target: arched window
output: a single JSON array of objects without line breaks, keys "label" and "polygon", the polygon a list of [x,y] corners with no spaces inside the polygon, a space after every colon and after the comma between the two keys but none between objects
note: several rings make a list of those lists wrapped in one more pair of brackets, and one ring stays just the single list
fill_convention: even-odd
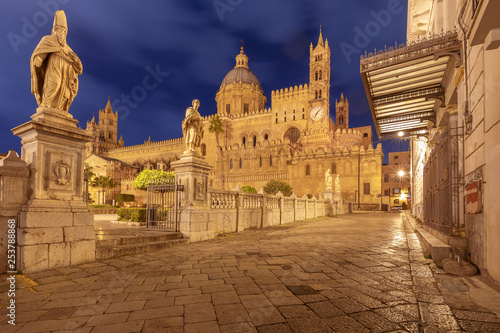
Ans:
[{"label": "arched window", "polygon": [[318,91],[315,91],[315,99],[319,98],[318,97]]},{"label": "arched window", "polygon": [[242,158],[240,158],[239,163],[239,168],[242,169]]},{"label": "arched window", "polygon": [[322,92],[323,91],[319,90],[319,98],[322,98]]},{"label": "arched window", "polygon": [[332,163],[331,169],[331,173],[333,174],[337,174],[337,168],[336,163]]},{"label": "arched window", "polygon": [[284,118],[284,122],[286,122],[286,115]]},{"label": "arched window", "polygon": [[206,156],[206,146],[205,144],[201,144],[201,152],[202,156]]},{"label": "arched window", "polygon": [[284,137],[284,139],[289,138],[290,142],[295,143],[299,140],[300,136],[300,131],[295,127],[291,127],[285,132]]},{"label": "arched window", "polygon": [[315,72],[315,79],[317,82],[318,78],[318,72]]},{"label": "arched window", "polygon": [[242,139],[242,144],[244,148],[246,144],[246,139],[244,136]]},{"label": "arched window", "polygon": [[320,70],[319,73],[319,80],[322,80],[322,70]]},{"label": "arched window", "polygon": [[257,139],[255,135],[253,137],[253,147],[256,147],[256,143],[257,143],[256,139]]},{"label": "arched window", "polygon": [[264,140],[268,140],[268,134],[265,134],[264,136]]},{"label": "arched window", "polygon": [[260,162],[259,167],[262,167],[262,156],[260,156]]},{"label": "arched window", "polygon": [[310,166],[308,165],[306,165],[305,174],[306,176],[310,176]]},{"label": "arched window", "polygon": [[293,121],[295,121],[295,114],[293,117]]},{"label": "arched window", "polygon": [[364,137],[368,137],[368,133],[364,133],[363,136]]},{"label": "arched window", "polygon": [[302,114],[302,119],[305,119],[305,114]]},{"label": "arched window", "polygon": [[234,160],[230,159],[230,169],[233,169],[233,161]]},{"label": "arched window", "polygon": [[276,118],[275,122],[278,123],[278,118]]},{"label": "arched window", "polygon": [[340,116],[339,121],[342,126],[344,124],[344,120],[343,119],[345,118],[341,117]]},{"label": "arched window", "polygon": [[271,167],[272,165],[272,156],[269,157],[269,163]]}]

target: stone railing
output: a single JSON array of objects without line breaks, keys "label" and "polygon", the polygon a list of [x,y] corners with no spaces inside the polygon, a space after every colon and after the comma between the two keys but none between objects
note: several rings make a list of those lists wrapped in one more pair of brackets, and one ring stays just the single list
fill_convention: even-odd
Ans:
[{"label": "stone railing", "polygon": [[212,226],[216,235],[221,233],[236,232],[276,225],[279,225],[328,215],[328,209],[329,203],[321,199],[303,197],[298,199],[293,193],[291,197],[285,197],[279,193],[274,195],[246,193],[238,191],[227,191],[212,189],[208,193],[209,200],[210,214],[209,221],[213,222]]}]

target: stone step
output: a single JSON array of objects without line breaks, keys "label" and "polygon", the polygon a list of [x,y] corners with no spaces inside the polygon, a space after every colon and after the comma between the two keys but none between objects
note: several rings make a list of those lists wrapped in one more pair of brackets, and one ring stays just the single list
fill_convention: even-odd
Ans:
[{"label": "stone step", "polygon": [[189,238],[183,238],[181,233],[171,232],[173,233],[167,233],[160,235],[151,235],[132,237],[127,237],[104,240],[96,240],[96,258],[97,260],[144,252],[152,252],[175,246],[187,244],[189,243]]},{"label": "stone step", "polygon": [[138,235],[134,237],[124,237],[102,240],[96,240],[96,247],[106,247],[123,245],[132,244],[136,244],[152,242],[157,242],[169,240],[182,238],[182,233],[176,232],[164,232],[166,233],[151,235]]}]

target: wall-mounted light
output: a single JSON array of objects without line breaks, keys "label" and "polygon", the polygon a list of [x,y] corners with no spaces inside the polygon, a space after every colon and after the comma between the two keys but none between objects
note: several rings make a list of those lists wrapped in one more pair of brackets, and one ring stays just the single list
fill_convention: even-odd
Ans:
[{"label": "wall-mounted light", "polygon": [[465,115],[465,121],[466,129],[466,133],[470,133],[472,130],[473,117],[471,113],[469,113]]}]

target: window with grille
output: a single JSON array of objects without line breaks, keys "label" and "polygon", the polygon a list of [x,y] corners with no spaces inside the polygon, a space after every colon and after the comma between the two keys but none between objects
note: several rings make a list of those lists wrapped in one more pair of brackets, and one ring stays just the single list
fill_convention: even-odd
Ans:
[{"label": "window with grille", "polygon": [[296,143],[299,140],[300,136],[300,131],[295,127],[291,127],[286,131],[284,135],[284,139],[289,138],[289,139],[292,143]]},{"label": "window with grille", "polygon": [[364,183],[364,195],[369,195],[370,193],[370,183]]}]

